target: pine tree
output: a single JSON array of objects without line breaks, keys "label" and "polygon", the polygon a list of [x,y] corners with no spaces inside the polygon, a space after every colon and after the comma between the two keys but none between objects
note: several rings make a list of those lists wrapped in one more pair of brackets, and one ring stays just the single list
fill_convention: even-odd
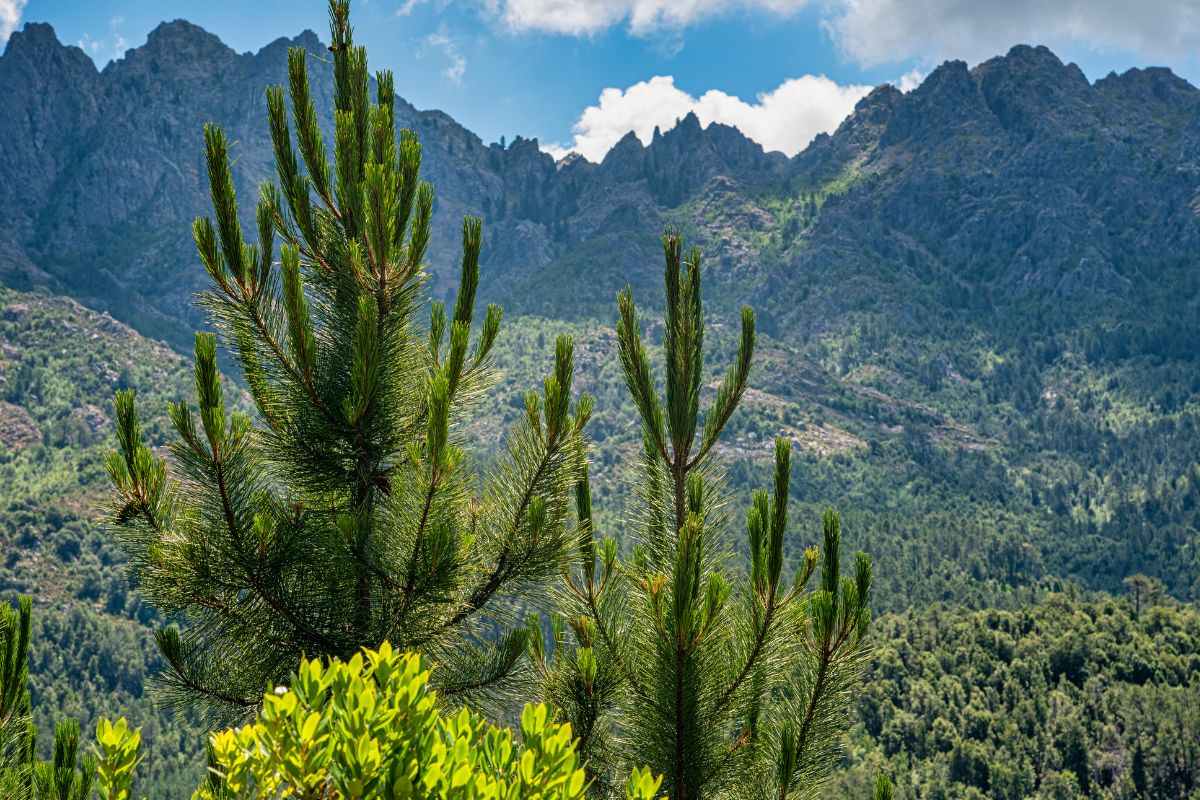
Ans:
[{"label": "pine tree", "polygon": [[0,604],[0,796],[8,800],[91,800],[95,763],[91,757],[78,755],[79,725],[76,719],[67,719],[56,725],[52,761],[37,762],[37,730],[32,721],[29,685],[28,657],[31,625],[31,599],[22,595],[15,609],[6,603]]},{"label": "pine tree", "polygon": [[91,800],[97,764],[90,755],[79,759],[78,748],[80,731],[78,721],[72,718],[56,724],[52,761],[37,764],[33,772],[36,800]]},{"label": "pine tree", "polygon": [[[730,499],[716,444],[746,391],[755,341],[755,318],[749,307],[742,310],[740,342],[735,361],[720,382],[701,422],[700,410],[705,332],[700,290],[700,255],[696,249],[684,256],[679,234],[664,235],[666,304],[662,349],[665,362],[664,397],[660,397],[629,288],[619,295],[618,348],[627,388],[639,413],[644,443],[623,539],[634,547],[623,561],[614,538],[595,540],[587,476],[576,487],[582,564],[569,578],[564,618],[553,623],[554,646],[547,648],[533,628],[530,650],[551,698],[572,722],[599,788],[630,764],[644,764],[663,778],[669,798],[752,797],[809,797],[836,762],[844,719],[863,668],[872,563],[861,551],[845,576],[840,561],[840,520],[832,511],[823,516],[823,547],[809,547],[790,581],[784,576],[790,473],[790,441],[775,441],[774,492],[756,491],[746,519],[748,569],[739,570],[724,538],[730,523]],[[816,573],[816,588],[806,588]]]},{"label": "pine tree", "polygon": [[558,574],[573,557],[572,491],[581,471],[580,436],[592,405],[585,395],[572,407],[573,342],[560,337],[543,391],[526,395],[526,411],[496,462],[483,471],[468,457],[461,432],[491,381],[490,354],[500,329],[501,309],[489,305],[481,321],[475,311],[482,229],[478,218],[463,221],[461,279],[454,308],[426,301],[425,258],[434,199],[432,187],[418,179],[422,148],[412,131],[395,131],[393,76],[378,72],[372,103],[365,50],[353,43],[346,1],[330,0],[334,94],[333,165],[329,163],[308,76],[309,53],[294,47],[288,54],[289,86],[268,88],[267,103],[277,178],[262,184],[256,211],[257,244],[245,241],[230,169],[230,140],[216,124],[205,128],[207,166],[215,220],[197,219],[194,240],[213,287],[201,299],[246,388],[252,409],[243,414],[218,371],[218,337],[197,333],[195,344],[196,409],[179,402],[169,408],[175,434],[168,463],[143,442],[132,390],[116,394],[119,448],[106,462],[115,494],[111,520],[129,547],[132,581],[172,624],[156,634],[168,667],[162,677],[167,696],[224,714],[246,714],[259,704],[264,686],[283,683],[303,656],[349,656],[382,642],[422,651],[436,664],[433,681],[442,694],[471,693],[478,698],[503,690],[526,649],[526,628],[513,622],[519,604],[539,601],[529,590]]},{"label": "pine tree", "polygon": [[36,758],[36,731],[31,716],[28,663],[31,619],[31,599],[23,595],[15,609],[7,603],[0,603],[0,797],[31,798],[34,765]]}]

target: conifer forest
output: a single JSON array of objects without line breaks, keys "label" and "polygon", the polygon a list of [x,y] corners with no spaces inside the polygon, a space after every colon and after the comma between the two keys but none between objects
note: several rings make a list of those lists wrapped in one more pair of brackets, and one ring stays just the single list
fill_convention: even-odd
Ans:
[{"label": "conifer forest", "polygon": [[[241,53],[197,24],[176,18],[106,63],[91,33],[74,45],[39,17],[50,5],[0,0],[0,797],[5,800],[272,799],[679,800],[1200,800],[1200,90],[1165,67],[1132,68],[1097,80],[1036,41],[977,62],[941,58],[900,79],[839,88],[825,129],[796,133],[829,108],[785,117],[796,143],[777,147],[764,119],[828,77],[808,75],[749,105],[714,89],[697,100],[663,77],[604,94],[574,125],[574,149],[523,137],[487,144],[448,114],[409,103],[464,88],[466,38],[446,31],[390,39],[421,71],[448,57],[438,85],[399,68],[374,26],[418,27],[427,18],[480,26],[470,64],[488,47],[606,53],[618,44],[684,69],[694,43],[722,25],[730,42],[808,19],[847,56],[854,13],[892,14],[890,1],[708,5],[507,0],[469,4],[306,0],[329,26]],[[598,148],[605,115],[653,90],[694,105],[649,134],[635,118]],[[1072,33],[1118,25],[1099,4]],[[1179,42],[1200,31],[1181,9]],[[196,19],[235,13],[221,0]]]}]

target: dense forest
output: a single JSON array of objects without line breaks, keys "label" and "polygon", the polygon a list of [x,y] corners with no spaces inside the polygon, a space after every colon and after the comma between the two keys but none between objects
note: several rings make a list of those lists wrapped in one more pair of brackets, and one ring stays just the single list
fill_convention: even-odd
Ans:
[{"label": "dense forest", "polygon": [[874,770],[883,769],[895,777],[900,796],[943,798],[1095,797],[1100,798],[1193,797],[1197,789],[1196,765],[1200,756],[1200,644],[1196,641],[1198,617],[1193,607],[1129,597],[1088,598],[1070,591],[1050,593],[1021,609],[968,611],[943,606],[886,617],[878,626],[879,644],[859,708],[859,724],[851,734],[850,769],[840,778],[833,796],[866,796]]},{"label": "dense forest", "polygon": [[[1184,797],[1194,784],[1196,752],[1187,720],[1197,707],[1194,610],[1165,594],[1135,620],[1135,594],[1123,584],[1128,567],[1096,572],[1112,595],[1091,596],[1080,576],[1065,574],[1066,552],[1096,558],[1084,535],[1096,536],[1097,525],[1050,519],[994,505],[987,516],[969,516],[938,506],[933,467],[958,476],[972,457],[986,465],[988,457],[910,441],[887,445],[910,464],[910,483],[898,469],[882,467],[883,445],[824,455],[799,451],[793,459],[794,513],[801,520],[853,486],[855,502],[844,502],[847,540],[870,551],[880,565],[874,659],[849,737],[845,774],[836,778],[829,796],[864,792],[879,769],[895,777],[899,796],[958,797],[973,789],[983,796],[1031,797],[1052,784],[1065,797]],[[148,796],[180,796],[193,788],[200,765],[199,731],[153,704],[146,678],[164,667],[150,634],[157,615],[125,582],[122,549],[98,527],[91,510],[104,494],[102,462],[112,407],[94,399],[122,386],[147,386],[146,408],[189,394],[186,361],[101,315],[66,301],[6,292],[1,331],[8,355],[6,403],[31,410],[37,438],[9,445],[4,458],[4,582],[12,601],[19,592],[37,592],[32,662],[34,710],[44,732],[64,713],[79,717],[86,731],[100,716],[124,714],[142,726],[146,758],[138,784]],[[598,324],[567,327],[577,337],[582,386],[597,395],[593,479],[599,527],[611,527],[625,492],[620,479],[633,411],[620,399],[611,328]],[[495,448],[542,363],[545,343],[564,327],[552,321],[518,319],[497,342],[497,361],[503,373],[493,406],[469,428],[483,458]],[[733,426],[728,451],[735,488],[761,484],[767,476],[756,437],[801,415],[752,392]],[[1047,701],[1020,728],[1006,728],[1020,697]],[[1168,522],[1194,506],[1164,486],[1161,518]],[[979,484],[1011,497],[1003,472],[976,466]],[[1126,497],[1125,511],[1146,525],[1147,501]],[[166,437],[165,414],[146,421],[150,436]],[[98,432],[87,425],[89,405],[104,413]],[[1049,554],[1042,549],[1058,525],[1064,536]],[[969,755],[988,767],[980,774],[963,765]],[[968,707],[985,719],[973,729],[964,716]],[[1068,731],[1081,749],[1063,756]],[[1013,672],[1017,652],[1027,653],[1022,672]],[[876,511],[889,494],[900,505]],[[774,376],[756,371],[768,391]],[[80,338],[91,343],[85,350],[68,345]],[[719,334],[713,350],[727,354]],[[774,357],[769,339],[761,357]]]}]

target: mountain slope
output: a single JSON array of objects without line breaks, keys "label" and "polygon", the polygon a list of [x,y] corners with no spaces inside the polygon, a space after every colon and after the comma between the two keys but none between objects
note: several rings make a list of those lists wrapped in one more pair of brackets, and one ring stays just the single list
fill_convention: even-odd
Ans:
[{"label": "mountain slope", "polygon": [[[1022,46],[976,67],[948,61],[907,95],[884,85],[862,100],[846,122],[793,158],[765,152],[734,129],[686,118],[645,147],[630,133],[598,165],[572,158],[557,165],[530,140],[487,146],[444,114],[399,104],[399,121],[420,131],[426,172],[439,191],[430,256],[436,294],[452,288],[460,215],[480,212],[486,219],[483,296],[562,327],[611,323],[613,292],[631,281],[644,303],[659,297],[659,227],[675,223],[705,250],[709,307],[719,321],[750,301],[770,342],[759,386],[775,399],[751,408],[744,431],[760,423],[810,446],[815,460],[798,464],[800,498],[814,507],[831,503],[859,515],[861,536],[886,552],[899,540],[943,555],[971,537],[1013,554],[1004,582],[1017,587],[1053,574],[1112,590],[1134,570],[1159,575],[1181,598],[1200,591],[1196,452],[1200,450],[1200,269],[1200,91],[1163,69],[1135,70],[1091,83],[1044,48]],[[13,100],[0,131],[0,212],[13,221],[0,232],[0,275],[7,284],[69,294],[183,350],[202,320],[189,300],[204,281],[187,234],[191,216],[205,212],[199,130],[207,119],[221,120],[238,144],[234,170],[244,209],[270,167],[262,86],[283,80],[286,46],[321,49],[314,33],[274,42],[256,54],[238,54],[193,25],[178,20],[158,27],[143,46],[98,72],[77,48],[62,46],[47,25],[27,24],[0,57],[0,85]],[[628,436],[597,419],[598,457],[611,464]],[[330,104],[330,77],[316,62],[311,72],[320,104]],[[610,373],[606,403],[614,415],[623,398]],[[948,515],[959,533],[934,534],[930,521]],[[953,579],[943,592],[960,598],[976,591]],[[956,563],[953,573],[986,575],[988,566]],[[902,582],[915,551],[898,549]],[[739,466],[745,487],[755,472]]]},{"label": "mountain slope", "polygon": [[142,727],[147,749],[146,788],[153,797],[187,797],[202,765],[200,730],[155,708],[144,679],[162,666],[150,627],[156,616],[126,584],[121,548],[96,522],[99,505],[107,493],[103,456],[113,446],[112,393],[118,388],[136,386],[145,408],[153,414],[145,428],[152,442],[161,443],[170,424],[166,417],[166,401],[186,395],[190,374],[185,360],[164,345],[146,340],[108,315],[90,311],[72,300],[0,289],[0,551],[0,601],[15,602],[17,594],[31,593],[34,603],[34,637],[30,655],[31,695],[44,755],[48,756],[55,722],[68,715],[78,717],[84,731],[92,731],[99,715],[126,716]]}]

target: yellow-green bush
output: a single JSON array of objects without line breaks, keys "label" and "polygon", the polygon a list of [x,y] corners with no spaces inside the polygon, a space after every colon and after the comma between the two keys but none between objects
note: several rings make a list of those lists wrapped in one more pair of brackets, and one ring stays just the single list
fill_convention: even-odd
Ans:
[{"label": "yellow-green bush", "polygon": [[[555,724],[545,705],[526,705],[521,718],[519,744],[511,729],[494,727],[467,709],[444,717],[438,711],[435,692],[428,687],[429,669],[418,654],[397,653],[385,642],[378,651],[365,650],[346,661],[304,661],[289,686],[266,695],[256,722],[212,734],[213,772],[193,795],[193,800],[236,800],[270,798],[337,800],[421,798],[455,800],[573,800],[584,797],[587,787],[569,724]],[[97,784],[103,798],[129,800],[130,776],[137,759],[138,737],[121,719],[115,726],[103,720],[97,730],[101,763]],[[626,791],[628,800],[651,800],[660,784],[645,768],[631,774]]]}]

